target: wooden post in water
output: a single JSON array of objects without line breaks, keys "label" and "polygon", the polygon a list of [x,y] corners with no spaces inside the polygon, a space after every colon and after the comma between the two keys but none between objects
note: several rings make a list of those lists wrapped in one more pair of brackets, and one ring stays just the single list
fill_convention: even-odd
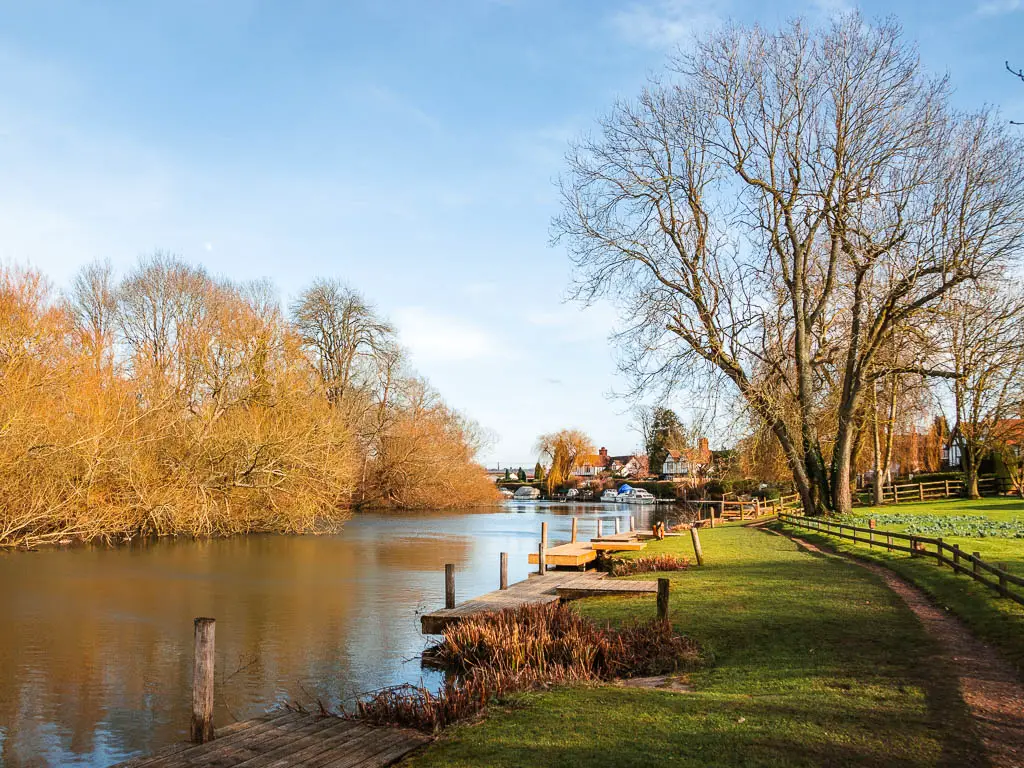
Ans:
[{"label": "wooden post in water", "polygon": [[621,531],[621,523],[620,519],[617,515],[614,520],[614,524],[615,534],[619,534]]},{"label": "wooden post in water", "polygon": [[542,540],[538,546],[538,575],[546,575],[546,543]]},{"label": "wooden post in water", "polygon": [[578,518],[574,517],[573,516],[571,524],[571,542],[574,543],[577,541]]},{"label": "wooden post in water", "polygon": [[215,626],[215,619],[199,617],[194,620],[194,658],[191,725],[190,732],[192,743],[203,744],[216,738],[213,720],[214,694]]},{"label": "wooden post in water", "polygon": [[445,608],[450,609],[454,608],[456,604],[455,589],[455,564],[445,564]]},{"label": "wooden post in water", "polygon": [[632,532],[636,530],[635,523],[635,517],[632,515],[630,515],[629,520],[629,530]]},{"label": "wooden post in water", "polygon": [[657,605],[657,616],[659,620],[667,621],[669,608],[669,595],[670,583],[667,578],[658,578]]},{"label": "wooden post in water", "polygon": [[602,520],[597,518],[596,524],[597,538],[602,538]]},{"label": "wooden post in water", "polygon": [[500,579],[499,586],[500,590],[508,590],[508,552],[500,552]]},{"label": "wooden post in water", "polygon": [[541,526],[541,541],[544,545],[546,550],[548,540],[547,531],[547,523],[542,521]]},{"label": "wooden post in water", "polygon": [[697,563],[700,567],[704,564],[703,553],[698,531],[696,526],[692,526],[690,529],[693,546]]}]

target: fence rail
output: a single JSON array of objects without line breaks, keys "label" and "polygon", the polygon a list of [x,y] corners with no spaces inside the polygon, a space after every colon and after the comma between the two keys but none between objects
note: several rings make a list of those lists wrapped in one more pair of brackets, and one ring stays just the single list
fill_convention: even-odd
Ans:
[{"label": "fence rail", "polygon": [[[926,482],[894,484],[882,486],[882,493],[883,501],[897,503],[912,501],[922,501],[961,496],[963,492],[963,481],[959,479],[950,479]],[[1002,493],[1008,491],[1008,482],[1001,478],[989,477],[978,480],[979,492],[993,494]],[[860,490],[854,500],[859,501],[859,495],[866,495],[871,496],[873,489],[869,486]]]},{"label": "fence rail", "polygon": [[[1011,591],[1009,585],[1024,587],[1024,578],[1009,573],[1005,564],[994,564],[983,560],[978,552],[968,553],[961,550],[958,545],[949,545],[940,537],[929,537],[893,531],[886,531],[830,521],[822,518],[810,518],[781,512],[777,515],[780,521],[798,527],[860,543],[866,543],[870,547],[883,547],[888,551],[908,552],[912,557],[933,557],[940,566],[947,565],[957,574],[964,573],[979,583],[1024,606],[1024,594]],[[909,545],[898,544],[897,540]]]}]

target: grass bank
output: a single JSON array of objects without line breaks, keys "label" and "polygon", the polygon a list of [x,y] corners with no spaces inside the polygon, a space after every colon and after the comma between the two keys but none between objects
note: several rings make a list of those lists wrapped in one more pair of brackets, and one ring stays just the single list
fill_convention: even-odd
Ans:
[{"label": "grass bank", "polygon": [[[452,727],[424,753],[408,762],[409,766],[814,766],[831,765],[886,766],[983,765],[951,672],[935,655],[938,649],[906,607],[871,574],[849,563],[803,554],[787,539],[734,525],[701,532],[707,565],[664,574],[672,583],[670,618],[675,628],[698,641],[714,658],[713,666],[686,675],[689,692],[598,685],[561,688],[518,696],[490,710],[483,722]],[[582,614],[614,625],[655,616],[653,598],[594,598],[574,604]],[[691,555],[689,537],[673,537],[649,546],[644,554]]]},{"label": "grass bank", "polygon": [[[907,553],[893,552],[789,526],[789,531],[805,539],[841,552],[881,563],[924,590],[938,603],[961,618],[977,636],[993,645],[1016,669],[1018,676],[1024,675],[1024,607],[1008,599],[1001,599],[994,591],[976,583],[966,575],[955,575],[951,568],[939,566],[933,558],[911,558]],[[1017,522],[1024,522],[1024,501],[1004,498],[986,498],[977,500],[948,500],[910,503],[861,509],[849,517],[851,523],[866,524],[867,519],[876,518],[880,530],[906,531],[913,529],[927,536],[941,536],[946,543],[959,546],[965,552],[979,552],[986,561],[1006,564],[1011,572],[1024,576],[1024,538],[1007,538],[1005,529]],[[995,535],[1001,528],[1005,536]],[[970,518],[980,521],[972,524]]]}]

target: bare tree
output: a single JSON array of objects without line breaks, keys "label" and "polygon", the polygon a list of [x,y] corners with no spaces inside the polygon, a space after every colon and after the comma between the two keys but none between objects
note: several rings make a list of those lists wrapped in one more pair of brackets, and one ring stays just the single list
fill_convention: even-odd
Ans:
[{"label": "bare tree", "polygon": [[376,366],[377,359],[391,354],[395,332],[391,325],[377,316],[372,306],[357,292],[338,281],[321,279],[314,282],[291,306],[292,321],[313,360],[318,373],[327,389],[329,399],[335,404],[340,404],[355,385],[362,363],[369,362]]},{"label": "bare tree", "polygon": [[82,336],[84,345],[98,368],[112,361],[114,334],[116,329],[117,289],[112,267],[109,261],[97,261],[83,267],[74,278],[67,299],[68,305]]},{"label": "bare tree", "polygon": [[982,460],[1017,435],[1018,422],[1024,402],[1024,293],[1004,283],[995,283],[973,290],[960,290],[949,297],[947,323],[948,356],[957,377],[951,381],[956,420],[954,435],[961,452],[965,491],[970,498],[979,498],[978,475]]},{"label": "bare tree", "polygon": [[895,22],[873,26],[850,14],[815,32],[796,22],[775,33],[735,26],[709,35],[672,63],[679,82],[653,82],[634,103],[617,103],[596,137],[584,137],[571,148],[562,184],[563,212],[553,223],[555,240],[565,243],[578,269],[575,296],[584,302],[608,295],[622,305],[627,321],[621,337],[633,352],[625,364],[639,388],[670,387],[713,376],[732,386],[781,443],[806,511],[848,511],[853,449],[866,394],[874,380],[896,372],[935,373],[926,367],[879,366],[879,358],[895,331],[933,312],[950,289],[995,271],[1013,259],[1024,237],[1024,181],[1020,169],[1024,148],[989,111],[966,115],[949,108],[947,81],[926,76]]}]

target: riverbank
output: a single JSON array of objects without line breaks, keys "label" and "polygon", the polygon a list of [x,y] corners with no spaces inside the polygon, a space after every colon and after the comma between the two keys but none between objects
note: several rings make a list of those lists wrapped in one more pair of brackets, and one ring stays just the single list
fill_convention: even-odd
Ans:
[{"label": "riverbank", "polygon": [[[563,688],[518,696],[491,709],[483,722],[454,727],[408,766],[424,766],[743,765],[801,766],[983,764],[981,749],[956,688],[954,674],[908,608],[878,578],[855,565],[808,555],[784,538],[732,525],[702,532],[706,566],[663,575],[672,581],[670,618],[676,630],[694,638],[714,659],[713,667],[684,675],[671,688],[653,689],[609,685]],[[655,604],[649,597],[582,600],[575,605],[582,614],[614,625],[655,616]],[[645,554],[691,555],[689,539],[673,537],[649,546]]]}]

